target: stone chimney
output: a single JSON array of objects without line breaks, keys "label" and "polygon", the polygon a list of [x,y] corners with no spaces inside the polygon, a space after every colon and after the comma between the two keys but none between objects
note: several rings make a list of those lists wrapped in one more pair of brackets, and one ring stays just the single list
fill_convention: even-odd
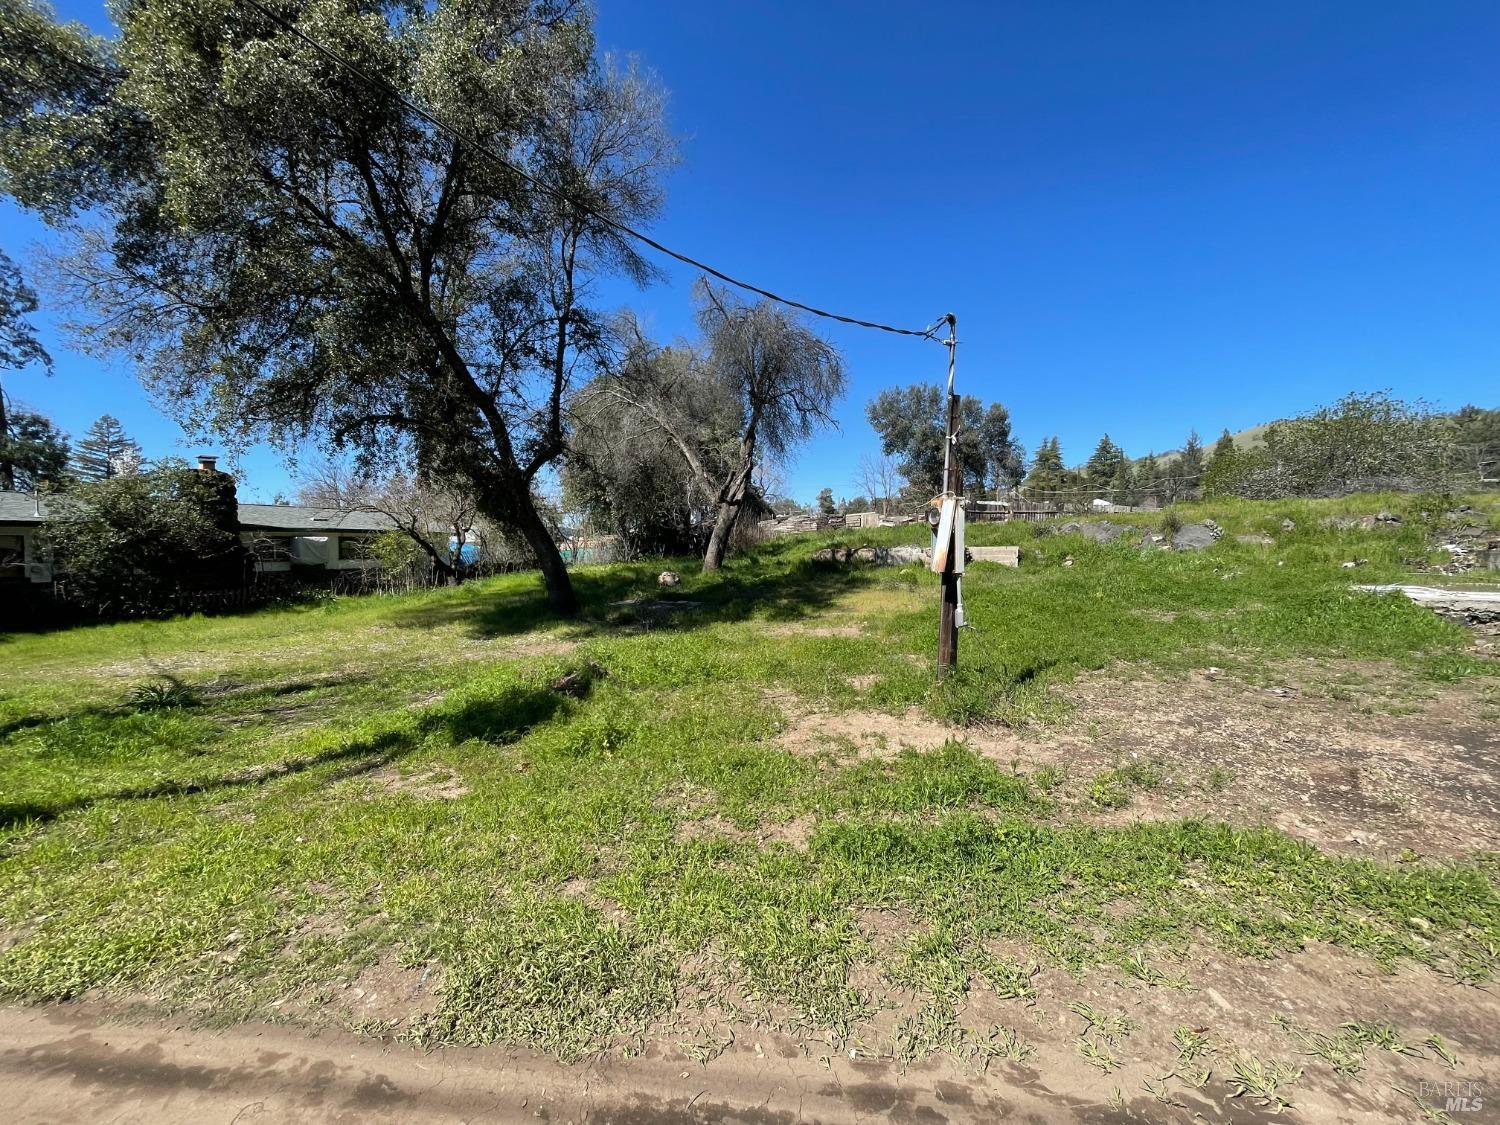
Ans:
[{"label": "stone chimney", "polygon": [[217,457],[209,455],[198,455],[197,460],[197,467],[199,471],[206,472],[216,472],[216,467]]}]

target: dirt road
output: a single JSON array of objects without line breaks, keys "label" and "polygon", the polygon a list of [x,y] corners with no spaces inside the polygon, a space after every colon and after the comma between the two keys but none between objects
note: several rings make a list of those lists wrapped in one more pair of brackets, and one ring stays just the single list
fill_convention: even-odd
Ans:
[{"label": "dirt road", "polygon": [[936,1072],[898,1076],[884,1064],[835,1059],[824,1063],[749,1050],[727,1067],[723,1058],[708,1070],[659,1055],[566,1067],[545,1059],[497,1049],[452,1049],[430,1053],[340,1034],[309,1037],[298,1030],[262,1025],[216,1031],[116,1021],[89,1007],[0,1008],[0,1118],[17,1125],[93,1122],[123,1123],[386,1122],[606,1123],[632,1125],[724,1122],[739,1125],[790,1125],[794,1122],[945,1122],[1123,1120],[1105,1107],[1049,1103],[1044,1091],[978,1089],[942,1079]]}]

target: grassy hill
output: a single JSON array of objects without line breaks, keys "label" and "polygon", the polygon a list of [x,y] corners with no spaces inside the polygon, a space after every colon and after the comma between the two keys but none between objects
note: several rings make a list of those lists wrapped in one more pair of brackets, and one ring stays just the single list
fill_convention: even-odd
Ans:
[{"label": "grassy hill", "polygon": [[[0,691],[4,848],[0,866],[0,995],[28,1001],[102,995],[205,1016],[325,1022],[427,1044],[504,1041],[564,1056],[685,1042],[710,1059],[754,1020],[808,1051],[867,1049],[905,1063],[937,1053],[956,1058],[1075,1058],[1061,1025],[1030,1020],[1037,997],[1063,1014],[1085,976],[1156,991],[1215,979],[1205,960],[1282,957],[1312,941],[1376,965],[1410,964],[1477,981],[1495,971],[1500,905],[1494,860],[1466,851],[1375,860],[1315,846],[1246,814],[1267,783],[1232,749],[1222,761],[1108,750],[1087,692],[1126,697],[1134,686],[1297,693],[1341,715],[1355,696],[1389,718],[1454,685],[1500,718],[1497,666],[1460,627],[1399,599],[1350,592],[1350,558],[1363,581],[1401,581],[1433,543],[1409,497],[1357,497],[1341,501],[1191,506],[1183,518],[1214,517],[1229,535],[1201,553],[1148,552],[1021,524],[976,526],[973,539],[1021,545],[1020,570],[974,565],[964,582],[969,616],[959,676],[934,684],[935,577],[921,570],[821,565],[810,556],[827,542],[921,541],[918,528],[777,539],[709,577],[682,561],[680,589],[658,588],[659,563],[578,568],[584,615],[569,623],[549,618],[536,577],[523,574],[403,597],[352,599],[235,617],[134,623],[4,639]],[[1408,514],[1398,527],[1334,528],[1322,520],[1389,507]],[[1137,1041],[1146,1054],[1172,1053],[1170,1028]]]}]

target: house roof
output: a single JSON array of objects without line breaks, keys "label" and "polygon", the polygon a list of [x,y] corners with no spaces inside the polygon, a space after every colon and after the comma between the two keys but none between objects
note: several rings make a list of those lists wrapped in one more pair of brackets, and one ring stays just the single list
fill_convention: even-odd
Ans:
[{"label": "house roof", "polygon": [[[248,530],[297,532],[315,534],[331,531],[370,532],[389,530],[395,526],[390,517],[377,513],[293,505],[240,504],[238,515],[241,526]],[[0,491],[0,524],[39,524],[49,513],[46,499],[30,493]]]},{"label": "house roof", "polygon": [[39,523],[45,517],[47,510],[46,502],[33,494],[9,491],[0,491],[0,524]]},{"label": "house roof", "polygon": [[395,527],[394,521],[380,513],[294,505],[264,504],[239,504],[239,521],[243,529],[312,532],[343,531],[370,532],[390,530]]}]

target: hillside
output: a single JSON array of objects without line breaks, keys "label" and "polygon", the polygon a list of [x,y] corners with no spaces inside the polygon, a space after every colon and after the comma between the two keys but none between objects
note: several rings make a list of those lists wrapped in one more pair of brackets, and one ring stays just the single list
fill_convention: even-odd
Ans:
[{"label": "hillside", "polygon": [[[592,1112],[690,1115],[695,1090],[722,1120],[760,1105],[795,1115],[799,1089],[836,1117],[885,1105],[979,1122],[1003,1104],[1043,1116],[1055,1105],[1120,1105],[1153,1122],[1289,1101],[1306,1120],[1408,1120],[1426,1083],[1479,1079],[1500,1069],[1500,1000],[1476,987],[1500,968],[1499,796],[1500,664],[1486,639],[1397,597],[1352,592],[1349,583],[1409,581],[1451,519],[1500,528],[1500,499],[1425,517],[1407,497],[1369,496],[1337,501],[1184,505],[1183,520],[1214,519],[1226,535],[1204,551],[1140,550],[1139,531],[1108,544],[1034,524],[976,525],[975,540],[1021,546],[1021,569],[971,566],[959,676],[933,684],[936,579],[921,569],[818,564],[811,555],[827,543],[921,542],[918,527],[777,538],[710,577],[680,561],[681,587],[658,587],[659,563],[577,568],[585,614],[571,623],[550,618],[534,575],[517,575],[408,596],[355,599],[233,617],[125,624],[6,639],[0,703],[5,849],[0,860],[0,994],[27,1003],[78,998],[141,1012],[385,1038],[391,1052],[498,1043],[495,1068],[592,1058],[589,1072],[549,1066],[555,1082],[525,1108],[561,1120]],[[602,1066],[612,1078],[585,1098],[581,1076]]]}]

